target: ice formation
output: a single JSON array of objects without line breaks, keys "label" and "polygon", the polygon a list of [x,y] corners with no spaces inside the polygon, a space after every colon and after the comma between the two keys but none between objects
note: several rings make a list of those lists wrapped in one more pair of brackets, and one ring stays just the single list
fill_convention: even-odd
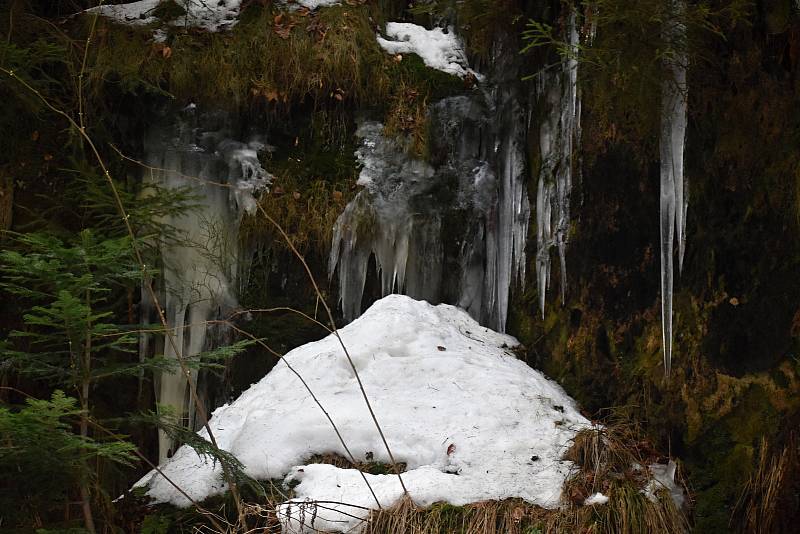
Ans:
[{"label": "ice formation", "polygon": [[[524,181],[524,157],[520,130],[513,125],[501,131],[492,131],[488,123],[488,111],[482,98],[462,96],[445,99],[432,106],[431,115],[434,147],[440,154],[437,167],[409,156],[401,142],[384,137],[380,123],[365,123],[358,129],[363,141],[356,155],[363,166],[358,183],[364,187],[346,207],[335,223],[329,269],[331,277],[338,271],[341,305],[346,320],[352,320],[360,314],[370,258],[374,258],[380,278],[382,295],[398,292],[433,302],[455,302],[485,324],[502,331],[505,327],[510,289],[514,281],[523,282],[525,270],[525,240],[528,225],[529,207]],[[517,105],[508,99],[505,113],[519,112]]]},{"label": "ice formation", "polygon": [[674,242],[677,241],[679,270],[682,270],[686,236],[686,218],[688,206],[688,190],[684,174],[684,152],[687,122],[687,103],[688,89],[686,76],[688,60],[685,50],[686,27],[680,20],[686,8],[685,0],[674,0],[671,4],[673,8],[673,17],[665,22],[663,30],[664,37],[676,51],[666,62],[667,76],[662,84],[661,107],[660,168],[660,212],[662,335],[665,372],[669,375],[671,368],[673,333],[672,324],[672,308],[674,273]]},{"label": "ice formation", "polygon": [[[193,203],[197,207],[163,222],[175,228],[182,241],[162,246],[163,267],[159,290],[160,298],[174,341],[144,336],[141,348],[142,352],[163,353],[165,357],[190,359],[216,345],[209,337],[219,330],[209,327],[206,321],[223,317],[236,303],[240,256],[238,245],[238,229],[242,215],[254,212],[256,204],[255,194],[268,186],[272,178],[260,165],[257,152],[263,146],[255,141],[247,144],[225,138],[221,132],[204,132],[195,125],[193,116],[176,127],[155,128],[146,141],[147,165],[156,170],[146,172],[145,180],[168,188],[189,190],[194,197]],[[157,400],[159,404],[173,407],[187,426],[196,427],[194,404],[189,401],[186,376],[177,371],[160,373],[157,386]],[[148,291],[143,291],[143,321],[151,323],[158,322]],[[165,460],[172,444],[163,432],[159,437],[160,459]]]},{"label": "ice formation", "polygon": [[570,204],[574,174],[579,171],[579,164],[575,161],[580,139],[580,125],[581,105],[577,86],[579,36],[576,21],[576,14],[573,10],[569,18],[568,31],[569,54],[561,60],[561,70],[539,74],[537,91],[547,107],[547,114],[540,126],[539,134],[541,165],[537,190],[536,211],[537,236],[536,271],[540,310],[543,317],[547,292],[550,282],[551,263],[550,248],[557,247],[559,256],[562,304],[566,295],[566,248],[569,240],[570,222]]},{"label": "ice formation", "polygon": [[677,465],[673,460],[669,460],[667,464],[652,464],[648,466],[650,477],[647,485],[643,491],[648,498],[653,502],[657,502],[657,492],[661,490],[667,490],[677,508],[683,508],[686,503],[686,495],[684,489],[675,480]]},{"label": "ice formation", "polygon": [[463,78],[470,75],[481,79],[481,75],[469,68],[463,44],[452,28],[445,30],[437,27],[430,30],[412,23],[388,22],[386,26],[386,39],[378,35],[377,39],[380,46],[390,54],[416,54],[422,59],[426,66]]},{"label": "ice formation", "polygon": [[[102,5],[86,10],[87,13],[96,13],[121,23],[140,26],[144,26],[161,22],[165,22],[172,26],[201,28],[210,31],[218,31],[232,27],[237,23],[242,0],[176,0],[177,4],[184,9],[185,13],[169,21],[161,21],[155,15],[158,7],[162,0],[142,0],[130,3]],[[164,37],[163,32],[156,31],[156,37]]]},{"label": "ice formation", "polygon": [[362,144],[356,155],[363,168],[358,183],[365,188],[349,203],[335,224],[329,268],[331,278],[338,272],[341,306],[347,321],[359,316],[371,257],[380,273],[382,296],[398,291],[426,301],[457,303],[483,324],[504,332],[512,284],[524,284],[526,263],[525,248],[530,212],[525,176],[525,114],[519,102],[516,65],[506,55],[502,46],[497,46],[492,79],[464,95],[444,99],[429,106],[429,142],[427,162],[411,156],[402,139],[385,137],[378,122],[361,125]]},{"label": "ice formation", "polygon": [[[351,355],[396,460],[408,464],[402,479],[415,503],[425,506],[442,500],[458,505],[485,500],[518,497],[544,507],[557,507],[570,464],[561,459],[576,431],[591,424],[577,412],[574,401],[557,385],[510,353],[517,340],[478,325],[465,311],[450,305],[433,306],[398,294],[381,299],[355,321],[339,331]],[[307,390],[285,364],[281,363],[229,405],[218,408],[209,422],[219,445],[242,461],[248,474],[259,480],[283,478],[294,487],[295,497],[279,507],[279,514],[289,532],[351,531],[376,503],[358,471],[325,464],[303,465],[315,454],[333,453],[346,455],[332,427]],[[304,379],[333,420],[358,461],[388,462],[388,457],[338,340],[333,335],[295,349],[283,357]],[[226,490],[219,464],[200,457],[185,445],[160,469],[192,498],[198,501]],[[184,507],[190,502],[155,471],[140,480],[152,499]],[[365,475],[382,506],[389,507],[403,495],[397,475]]]},{"label": "ice formation", "polygon": [[381,123],[367,122],[359,127],[357,135],[362,138],[361,146],[355,154],[363,167],[357,183],[365,187],[346,207],[334,225],[332,250],[329,260],[329,272],[332,277],[338,265],[340,296],[345,319],[349,321],[359,316],[370,256],[374,255],[381,282],[383,296],[399,290],[420,299],[436,301],[440,276],[442,248],[439,240],[440,216],[433,210],[428,217],[420,217],[412,204],[416,198],[423,196],[432,188],[434,171],[427,163],[408,156],[406,152],[393,141],[384,137]]}]

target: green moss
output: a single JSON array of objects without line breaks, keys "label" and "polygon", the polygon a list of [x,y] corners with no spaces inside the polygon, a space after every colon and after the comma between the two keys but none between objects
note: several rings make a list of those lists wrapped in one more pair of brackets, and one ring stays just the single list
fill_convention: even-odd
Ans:
[{"label": "green moss", "polygon": [[164,516],[151,514],[146,516],[142,522],[140,534],[167,534],[172,524],[172,520],[169,516]]},{"label": "green moss", "polygon": [[181,101],[189,99],[219,107],[234,109],[247,103],[255,103],[267,109],[286,110],[310,99],[318,109],[336,109],[347,105],[384,107],[399,87],[413,87],[425,100],[463,89],[463,82],[458,78],[427,68],[418,57],[411,55],[398,62],[382,50],[375,39],[374,19],[380,18],[373,5],[354,6],[331,6],[311,13],[283,11],[275,7],[250,7],[231,31],[218,33],[188,32],[169,27],[169,36],[165,45],[150,42],[152,28],[129,28],[101,19],[95,65],[91,72],[96,91],[102,91],[105,83],[119,84],[125,91],[167,93]]},{"label": "green moss", "polygon": [[[479,62],[489,61],[493,47],[500,40],[519,33],[522,29],[525,19],[525,4],[514,0],[434,0],[429,2],[419,2],[409,9],[416,22],[426,25],[434,24],[442,20],[454,21],[459,30],[459,36],[464,39],[468,54]],[[531,6],[535,9],[540,9],[540,6]]]}]

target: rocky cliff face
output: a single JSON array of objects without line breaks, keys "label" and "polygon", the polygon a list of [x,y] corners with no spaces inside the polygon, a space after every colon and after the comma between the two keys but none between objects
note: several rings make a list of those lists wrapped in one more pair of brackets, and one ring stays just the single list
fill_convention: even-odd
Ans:
[{"label": "rocky cliff face", "polygon": [[[516,301],[509,330],[525,340],[530,361],[555,377],[591,412],[614,406],[649,429],[672,454],[680,456],[696,497],[695,528],[699,533],[726,530],[735,505],[764,448],[779,457],[797,424],[798,351],[798,285],[792,281],[798,268],[796,134],[800,115],[797,111],[799,22],[788,1],[775,5],[753,5],[746,23],[730,29],[726,40],[711,38],[700,41],[700,59],[689,68],[689,118],[685,168],[691,182],[686,251],[682,275],[675,277],[673,366],[669,380],[665,380],[662,366],[658,276],[658,165],[652,154],[653,132],[646,134],[622,114],[592,105],[595,94],[584,103],[584,177],[568,259],[570,288],[565,306],[549,305],[543,322],[536,318],[537,296],[531,289]],[[790,522],[798,510],[790,506],[779,511]],[[781,530],[779,523],[757,528]],[[792,495],[791,483],[781,489]]]},{"label": "rocky cliff face", "polygon": [[[659,48],[657,20],[644,11],[663,2],[648,0],[639,11],[623,0],[602,0],[571,22],[567,2],[469,0],[462,2],[393,2],[348,1],[314,10],[289,10],[280,2],[242,2],[237,25],[218,33],[166,24],[156,14],[148,27],[119,25],[101,18],[86,89],[97,134],[134,158],[143,158],[145,135],[165,101],[230,114],[240,140],[256,128],[272,147],[260,162],[275,179],[260,204],[288,231],[319,281],[325,281],[335,221],[359,191],[356,129],[367,119],[378,122],[410,159],[424,161],[443,173],[459,150],[441,140],[441,109],[450,101],[480,98],[485,108],[470,126],[471,158],[496,163],[486,132],[499,127],[492,120],[518,120],[524,161],[520,171],[532,212],[524,263],[513,270],[526,278],[512,283],[505,330],[525,343],[527,361],[558,381],[589,413],[603,419],[610,409],[641,425],[661,449],[680,459],[695,496],[695,527],[698,532],[725,531],[747,481],[759,466],[797,446],[790,437],[797,426],[799,405],[800,273],[800,137],[800,14],[792,1],[712,2],[705,27],[693,18],[689,26],[688,121],[684,167],[692,206],[687,216],[684,267],[674,283],[672,373],[664,378],[659,245],[659,162],[660,70],[668,50]],[[581,112],[570,194],[570,223],[559,231],[567,270],[553,269],[543,315],[537,275],[538,184],[544,165],[540,127],[557,101],[521,78],[563,60],[551,47],[537,47],[520,58],[500,82],[514,88],[514,118],[505,112],[492,116],[491,103],[499,101],[476,76],[454,76],[431,68],[414,53],[388,54],[375,37],[391,21],[413,22],[427,27],[451,25],[463,41],[465,57],[476,74],[486,73],[528,42],[520,38],[528,18],[546,23],[556,39],[575,32],[588,57],[577,65]],[[252,251],[247,285],[237,300],[244,309],[290,305],[314,316],[320,306],[302,271],[274,228],[244,217],[239,230],[243,250]],[[21,135],[5,140],[0,206],[15,195],[14,218],[1,206],[0,219],[20,225],[32,222],[28,209],[39,203],[35,181],[47,175],[48,203],[55,207],[68,179],[57,175],[57,126],[22,124],[8,112],[2,118]],[[463,266],[463,230],[480,227],[489,236],[501,217],[469,226],[464,209],[449,209],[440,219],[439,295],[462,295],[448,275]],[[289,314],[254,315],[248,328],[281,352],[325,334],[319,327]],[[273,358],[254,352],[232,362],[218,398],[235,394],[275,364]],[[366,261],[362,307],[383,294],[374,260]],[[107,150],[119,175],[128,175],[131,192],[138,189],[142,170]],[[449,176],[426,199],[428,210],[458,187],[460,177]],[[797,503],[780,507],[774,530],[797,515]],[[49,2],[30,2],[30,9],[40,16],[61,16]],[[332,304],[340,297],[336,277],[322,291]],[[758,484],[746,493],[740,514],[757,501]],[[86,17],[69,22],[70,36],[81,37]],[[20,38],[37,39],[33,22]],[[782,495],[795,492],[784,476]],[[625,68],[612,69],[615,57]],[[23,169],[20,161],[37,160]]]}]

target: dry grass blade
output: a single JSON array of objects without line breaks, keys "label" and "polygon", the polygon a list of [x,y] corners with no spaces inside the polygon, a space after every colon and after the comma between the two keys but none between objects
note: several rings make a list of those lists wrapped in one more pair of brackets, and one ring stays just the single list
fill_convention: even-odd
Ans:
[{"label": "dry grass blade", "polygon": [[745,485],[731,517],[731,528],[741,532],[758,533],[775,533],[784,532],[793,526],[785,523],[795,523],[784,516],[787,510],[793,509],[792,503],[786,501],[797,495],[798,477],[800,473],[800,455],[796,435],[792,432],[782,448],[776,451],[771,450],[767,441],[762,438],[758,459],[758,464]]}]

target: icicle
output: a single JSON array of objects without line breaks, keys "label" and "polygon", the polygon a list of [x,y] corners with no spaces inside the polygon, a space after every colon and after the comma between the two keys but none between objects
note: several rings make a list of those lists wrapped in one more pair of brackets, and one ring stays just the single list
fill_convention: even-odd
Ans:
[{"label": "icicle", "polygon": [[546,296],[546,291],[549,285],[550,273],[550,256],[549,251],[551,244],[550,238],[551,234],[550,221],[551,223],[551,187],[545,183],[544,179],[540,177],[537,193],[536,215],[537,225],[537,255],[536,259],[537,279],[537,284],[539,296],[539,304],[542,317],[544,319],[544,312]]},{"label": "icicle", "polygon": [[688,59],[685,50],[686,29],[681,20],[686,8],[685,0],[673,0],[673,17],[665,23],[663,32],[665,40],[677,51],[665,61],[667,75],[662,85],[660,155],[660,222],[661,256],[662,334],[665,374],[670,375],[673,343],[672,310],[674,271],[673,248],[675,239],[678,245],[679,272],[682,268],[686,237],[686,218],[688,207],[688,195],[684,174],[684,152],[687,121],[687,85],[686,74]]},{"label": "icicle", "polygon": [[550,248],[554,246],[558,249],[561,280],[560,296],[563,305],[566,299],[566,251],[569,239],[570,221],[570,204],[574,172],[579,172],[579,165],[573,160],[580,137],[580,103],[577,84],[578,66],[577,58],[579,41],[575,12],[571,12],[568,27],[569,55],[562,59],[561,72],[539,75],[537,90],[543,98],[548,109],[548,114],[540,126],[540,143],[541,165],[537,198],[537,275],[540,310],[544,317],[545,295],[550,279]]},{"label": "icicle", "polygon": [[[383,295],[410,289],[419,298],[435,300],[439,280],[432,280],[441,264],[441,248],[430,240],[430,228],[439,228],[438,214],[432,214],[431,219],[422,219],[414,212],[413,199],[424,195],[431,189],[433,169],[423,162],[409,156],[404,147],[383,136],[383,125],[375,122],[366,122],[359,127],[357,134],[363,140],[355,155],[362,167],[358,183],[364,187],[347,206],[334,225],[332,248],[328,263],[329,277],[333,276],[338,267],[341,307],[347,322],[359,316],[370,256],[374,256],[381,283],[381,291]],[[411,286],[407,282],[409,267],[416,270],[411,275]]]},{"label": "icicle", "polygon": [[[164,221],[175,229],[179,242],[164,247],[161,252],[163,261],[161,302],[170,327],[174,344],[167,339],[155,346],[163,346],[164,357],[190,359],[210,348],[207,321],[223,316],[236,305],[236,287],[241,253],[238,248],[239,223],[244,214],[253,212],[256,207],[256,194],[268,186],[272,178],[260,165],[257,153],[263,146],[258,143],[245,144],[225,138],[218,132],[200,133],[181,121],[176,128],[155,129],[146,140],[147,161],[150,166],[162,170],[145,176],[153,183],[172,189],[187,188],[197,197],[197,207]],[[186,377],[179,371],[160,373],[157,385],[157,400],[160,405],[172,406],[184,425],[191,426],[195,418],[195,406],[189,399]],[[160,461],[167,459],[172,442],[165,433],[159,435]],[[153,304],[143,290],[143,320],[149,323]],[[143,351],[154,350],[147,338],[140,345]]]}]

